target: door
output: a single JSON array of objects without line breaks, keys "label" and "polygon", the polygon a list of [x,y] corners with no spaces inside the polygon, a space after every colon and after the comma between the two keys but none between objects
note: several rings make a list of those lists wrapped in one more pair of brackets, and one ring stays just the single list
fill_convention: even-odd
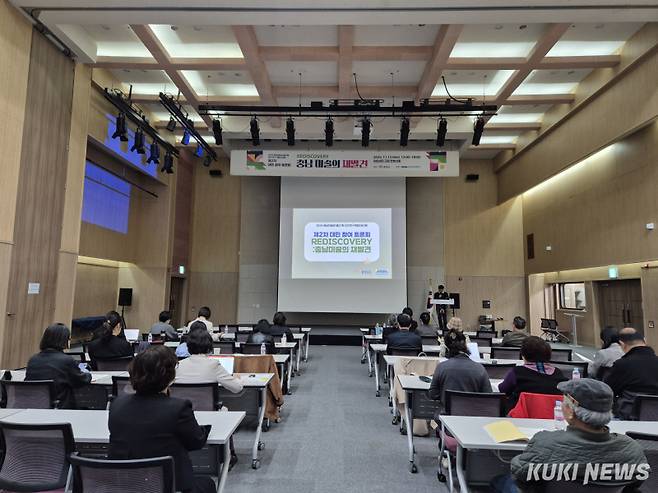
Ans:
[{"label": "door", "polygon": [[185,278],[181,277],[171,277],[170,291],[169,310],[171,313],[172,319],[171,323],[176,328],[182,327],[184,323],[183,319],[184,309],[184,296]]},{"label": "door", "polygon": [[631,327],[643,332],[643,328],[644,324],[643,319],[641,285],[640,279],[632,279],[628,280],[608,281],[601,281],[597,282],[599,294],[599,307],[601,327],[609,326],[618,328]]}]

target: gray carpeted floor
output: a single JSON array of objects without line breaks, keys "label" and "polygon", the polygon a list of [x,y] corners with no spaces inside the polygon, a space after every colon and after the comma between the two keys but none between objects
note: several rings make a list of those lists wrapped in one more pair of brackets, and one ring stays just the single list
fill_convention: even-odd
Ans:
[{"label": "gray carpeted floor", "polygon": [[392,416],[385,397],[375,397],[374,380],[367,375],[367,367],[359,362],[361,348],[340,346],[311,346],[308,364],[302,366],[303,373],[293,379],[292,388],[294,395],[286,397],[286,402],[282,410],[283,421],[272,426],[271,430],[262,436],[266,446],[263,452],[260,470],[251,470],[250,449],[253,439],[253,433],[240,431],[236,436],[236,446],[240,461],[228,476],[226,491],[231,493],[252,492],[261,490],[269,493],[288,492],[304,493],[364,492],[368,493],[409,491],[424,492],[444,492],[448,489],[436,480],[438,450],[435,438],[416,438],[414,442],[417,452],[416,461],[419,470],[417,474],[409,473],[406,439],[391,422]]}]

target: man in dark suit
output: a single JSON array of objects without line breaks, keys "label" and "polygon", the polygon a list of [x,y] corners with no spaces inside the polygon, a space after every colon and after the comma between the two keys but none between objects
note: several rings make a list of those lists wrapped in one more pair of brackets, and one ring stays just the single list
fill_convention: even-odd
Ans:
[{"label": "man in dark suit", "polygon": [[417,352],[422,352],[422,338],[417,333],[409,331],[412,321],[410,316],[404,313],[397,316],[397,319],[399,330],[388,335],[387,342],[387,353],[394,349],[403,350],[417,350]]},{"label": "man in dark suit", "polygon": [[175,464],[176,491],[187,493],[210,493],[216,489],[210,476],[194,477],[191,461],[188,452],[201,449],[205,445],[211,426],[200,426],[196,421],[191,401],[168,396],[168,388],[175,379],[177,359],[172,351],[161,345],[151,347],[134,358],[130,374],[131,384],[136,393],[119,395],[110,405],[108,425],[110,433],[109,455],[110,459],[136,459],[172,456]]},{"label": "man in dark suit", "polygon": [[[447,326],[447,305],[436,305],[436,310],[438,317],[439,329],[446,330]],[[450,294],[445,291],[444,285],[438,285],[438,291],[434,293],[434,299],[441,300],[446,300],[450,299]]]}]

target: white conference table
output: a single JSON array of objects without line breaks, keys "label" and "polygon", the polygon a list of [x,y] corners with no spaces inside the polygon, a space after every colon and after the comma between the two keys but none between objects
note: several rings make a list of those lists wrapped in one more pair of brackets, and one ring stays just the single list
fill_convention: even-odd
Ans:
[{"label": "white conference table", "polygon": [[[484,428],[489,423],[502,420],[509,421],[521,428],[539,430],[554,430],[554,421],[549,419],[532,419],[455,416],[447,416],[441,415],[440,420],[444,427],[458,442],[456,462],[456,469],[461,492],[468,493],[468,488],[464,468],[464,460],[465,450],[472,449],[481,449],[515,451],[523,451],[528,444],[525,442],[496,443]],[[658,422],[638,421],[611,421],[608,426],[612,432],[623,434],[629,432],[645,433],[654,435],[658,435]]]},{"label": "white conference table", "polygon": [[[379,355],[386,352],[387,348],[387,344],[369,344],[370,349],[372,350],[375,355],[373,365],[374,363],[374,368],[376,391],[376,396],[380,397],[381,384],[380,380],[379,363]],[[440,345],[422,345],[423,352],[429,354],[440,354]]]},{"label": "white conference table", "polygon": [[[4,410],[16,412],[0,418],[3,422],[21,424],[49,424],[70,423],[72,428],[75,441],[79,443],[109,443],[108,411],[98,410],[76,410],[28,409],[26,410]],[[245,412],[213,412],[195,411],[195,417],[200,425],[212,425],[207,441],[208,446],[216,446],[225,445],[223,462],[217,464],[219,478],[217,491],[221,493],[225,485],[229,467],[230,457],[230,449],[228,442],[245,416]]]},{"label": "white conference table", "polygon": [[[92,379],[90,383],[99,385],[112,386],[112,376],[128,377],[128,371],[91,371]],[[25,381],[25,370],[11,370],[12,381]]]}]

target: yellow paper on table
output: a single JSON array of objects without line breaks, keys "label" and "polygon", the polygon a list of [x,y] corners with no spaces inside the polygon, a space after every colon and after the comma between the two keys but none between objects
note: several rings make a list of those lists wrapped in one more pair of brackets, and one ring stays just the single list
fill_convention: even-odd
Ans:
[{"label": "yellow paper on table", "polygon": [[494,441],[498,443],[501,443],[517,441],[528,441],[529,437],[524,433],[510,421],[505,420],[501,420],[490,423],[484,427]]}]

